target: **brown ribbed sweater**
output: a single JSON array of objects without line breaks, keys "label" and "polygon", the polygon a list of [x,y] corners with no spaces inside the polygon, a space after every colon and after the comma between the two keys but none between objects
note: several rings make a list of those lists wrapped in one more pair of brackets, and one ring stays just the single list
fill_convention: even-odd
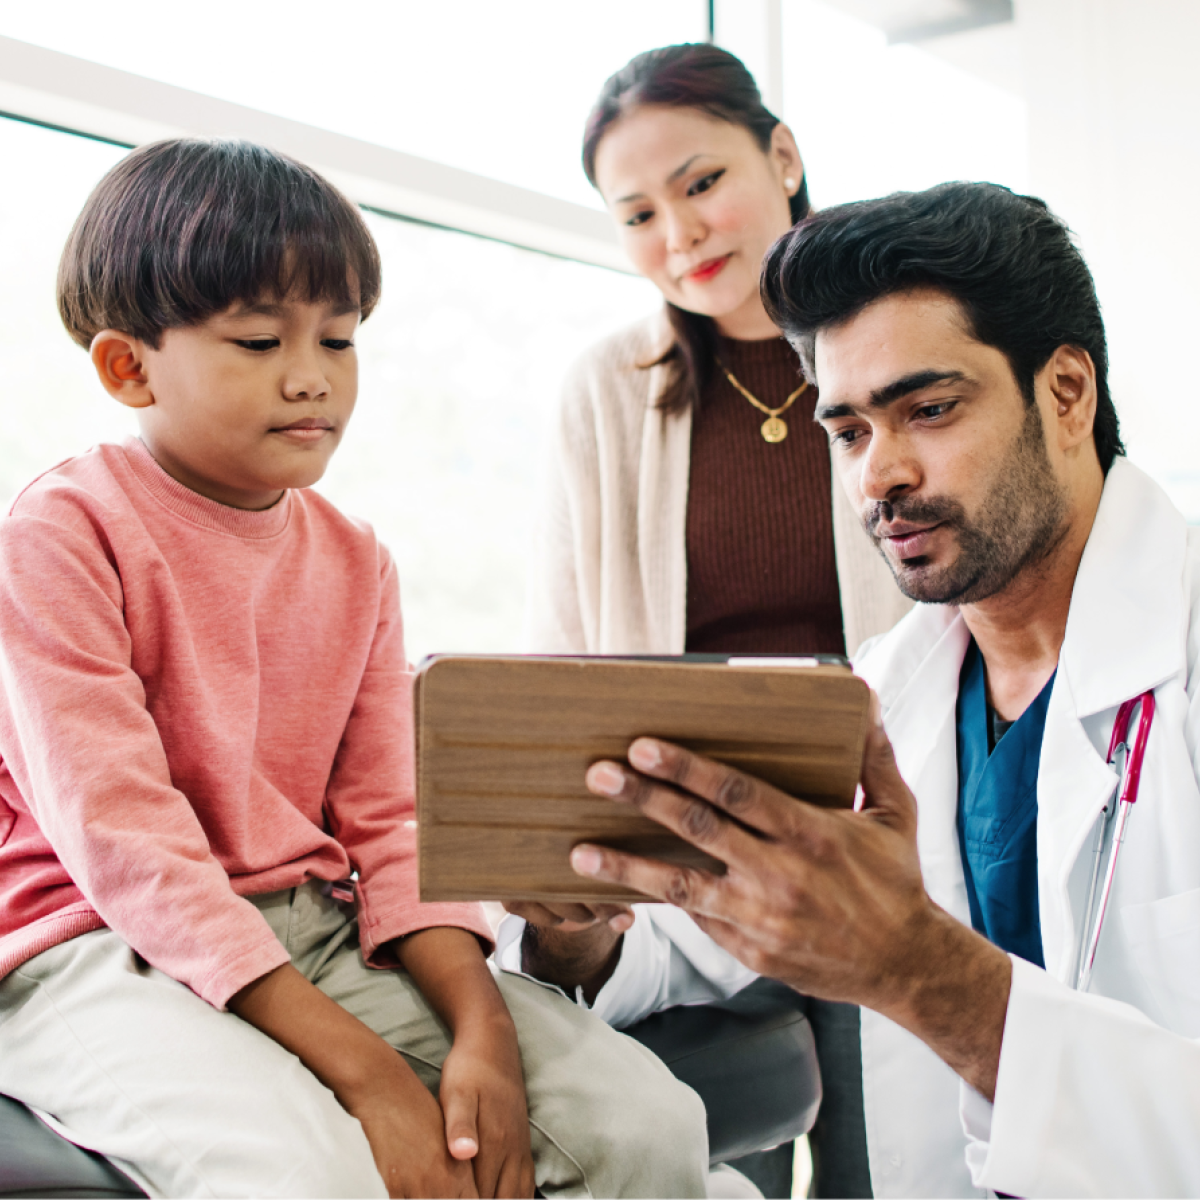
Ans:
[{"label": "brown ribbed sweater", "polygon": [[[687,651],[697,652],[770,653],[845,652],[833,541],[830,462],[827,437],[813,421],[816,391],[810,387],[783,415],[789,434],[782,443],[768,444],[759,431],[765,418],[718,371],[693,418],[686,532],[687,572]],[[784,340],[780,338],[753,342],[721,340],[721,360],[752,394],[774,409],[800,384],[797,357]]]}]

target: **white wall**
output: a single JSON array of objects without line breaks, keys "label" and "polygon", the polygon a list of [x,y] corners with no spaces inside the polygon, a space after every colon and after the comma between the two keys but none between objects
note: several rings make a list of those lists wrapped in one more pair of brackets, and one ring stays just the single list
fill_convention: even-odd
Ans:
[{"label": "white wall", "polygon": [[1027,187],[1026,107],[1020,93],[1019,55],[1008,27],[996,26],[916,45],[888,45],[883,31],[820,0],[783,0],[784,117],[796,134],[808,174],[812,200],[819,207],[906,190],[919,190],[950,179],[990,180],[1018,189]]},{"label": "white wall", "polygon": [[1131,457],[1164,482],[1192,521],[1200,523],[1200,375],[1194,358],[1200,332],[1200,5],[1190,0],[1017,0],[1017,20],[1029,121],[1029,187],[1070,223],[1094,272],[1109,334],[1113,389]]}]

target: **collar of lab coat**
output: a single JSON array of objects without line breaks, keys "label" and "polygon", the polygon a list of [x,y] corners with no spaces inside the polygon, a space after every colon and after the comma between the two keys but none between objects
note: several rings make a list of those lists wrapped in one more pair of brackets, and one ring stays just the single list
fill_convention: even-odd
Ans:
[{"label": "collar of lab coat", "polygon": [[1077,573],[1059,667],[1069,678],[1076,716],[1082,718],[1116,707],[1125,700],[1161,684],[1184,668],[1187,612],[1183,583],[1187,545],[1187,527],[1184,519],[1158,485],[1124,458],[1118,458],[1109,471],[1094,525]]},{"label": "collar of lab coat", "polygon": [[[1187,614],[1182,584],[1186,552],[1186,523],[1159,486],[1124,458],[1117,458],[1108,472],[1096,518],[1076,575],[1059,668],[1070,680],[1074,714],[1080,718],[1100,712],[1159,684],[1183,668]],[[894,738],[907,733],[910,721],[934,727],[947,704],[953,705],[957,696],[957,677],[970,638],[957,607],[919,604],[891,633],[866,646],[857,666],[877,692]]]}]

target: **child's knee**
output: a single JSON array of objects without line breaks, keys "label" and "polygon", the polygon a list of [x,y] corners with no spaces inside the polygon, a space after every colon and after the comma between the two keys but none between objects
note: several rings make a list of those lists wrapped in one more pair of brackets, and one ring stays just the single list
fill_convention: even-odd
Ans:
[{"label": "child's knee", "polygon": [[[546,1137],[541,1147],[549,1156],[543,1165],[551,1169],[559,1151],[577,1165],[587,1191],[594,1195],[631,1196],[705,1196],[708,1150],[705,1107],[696,1093],[673,1077],[667,1068],[640,1045],[607,1029],[594,1047],[599,1053],[591,1069],[579,1072],[568,1086],[560,1078],[552,1096],[544,1096],[531,1115]],[[539,1183],[546,1194],[553,1192],[553,1179],[539,1174]]]},{"label": "child's knee", "polygon": [[663,1173],[701,1176],[707,1169],[708,1145],[706,1112],[702,1100],[691,1088],[677,1080],[665,1069],[644,1081],[641,1087],[613,1100],[601,1117],[600,1130],[611,1154],[628,1156],[642,1163],[655,1175]]}]

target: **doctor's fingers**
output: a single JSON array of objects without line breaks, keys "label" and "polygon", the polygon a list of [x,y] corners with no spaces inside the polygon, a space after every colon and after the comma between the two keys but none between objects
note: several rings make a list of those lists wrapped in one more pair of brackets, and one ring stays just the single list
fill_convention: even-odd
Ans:
[{"label": "doctor's fingers", "polygon": [[717,876],[700,869],[643,858],[603,847],[585,843],[574,847],[570,859],[572,867],[580,874],[627,886],[647,896],[680,907],[692,915],[703,914],[735,924],[749,916],[750,912],[739,890],[728,885],[729,876]]},{"label": "doctor's fingers", "polygon": [[806,806],[811,813],[817,811],[760,779],[671,743],[648,738],[639,738],[629,748],[629,759],[632,766],[643,774],[670,783],[683,792],[698,796],[716,808],[732,816],[741,824],[773,838],[790,838],[796,833],[798,816]]},{"label": "doctor's fingers", "polygon": [[876,720],[869,725],[865,741],[861,779],[864,801],[861,811],[915,839],[917,820],[917,808],[914,795],[901,776],[891,743],[881,724]]},{"label": "doctor's fingers", "polygon": [[732,820],[712,804],[686,792],[649,778],[616,763],[602,762],[593,765],[587,772],[587,783],[591,791],[620,803],[633,804],[645,815],[726,864],[745,862],[748,857],[756,857],[762,845],[762,839]]}]

